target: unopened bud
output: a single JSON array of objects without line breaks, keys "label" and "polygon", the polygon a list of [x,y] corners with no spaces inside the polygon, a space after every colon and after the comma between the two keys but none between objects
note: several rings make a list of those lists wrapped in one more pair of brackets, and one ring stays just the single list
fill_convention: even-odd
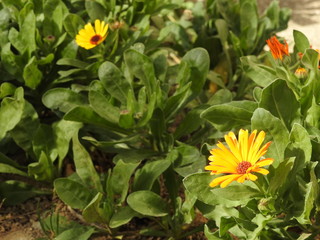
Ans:
[{"label": "unopened bud", "polygon": [[300,67],[296,69],[295,74],[298,78],[305,78],[308,74],[307,70],[304,68]]}]

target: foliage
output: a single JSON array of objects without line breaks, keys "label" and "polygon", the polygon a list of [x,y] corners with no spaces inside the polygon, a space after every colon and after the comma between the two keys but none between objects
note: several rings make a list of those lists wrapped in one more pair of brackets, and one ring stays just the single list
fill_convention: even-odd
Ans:
[{"label": "foliage", "polygon": [[[257,185],[247,182],[241,185],[236,183],[224,189],[209,189],[208,184],[212,178],[208,173],[198,173],[187,176],[184,180],[184,184],[187,190],[196,195],[199,202],[199,208],[208,219],[213,221],[207,226],[219,228],[213,234],[207,229],[206,234],[209,239],[229,239],[231,233],[242,239],[314,239],[319,233],[319,225],[318,221],[319,211],[319,174],[318,159],[319,137],[318,128],[319,116],[317,112],[318,104],[318,95],[317,86],[319,82],[319,53],[311,48],[306,37],[300,31],[294,31],[295,47],[290,57],[285,57],[283,61],[272,59],[270,52],[267,57],[269,64],[260,63],[251,56],[246,56],[241,59],[243,68],[250,78],[258,85],[254,90],[255,105],[251,102],[252,107],[245,101],[238,101],[220,108],[212,106],[200,115],[212,123],[218,129],[226,130],[226,126],[232,128],[248,127],[252,129],[264,130],[272,143],[266,157],[275,158],[274,164],[269,167],[270,174],[265,177],[261,176]],[[227,106],[237,104],[248,111],[230,110]],[[307,74],[302,76],[294,73],[299,66],[306,69]],[[228,119],[227,125],[221,124],[221,119],[215,117],[219,108],[220,118]],[[264,72],[268,72],[265,79],[260,78]],[[233,113],[238,118],[230,118]]]}]

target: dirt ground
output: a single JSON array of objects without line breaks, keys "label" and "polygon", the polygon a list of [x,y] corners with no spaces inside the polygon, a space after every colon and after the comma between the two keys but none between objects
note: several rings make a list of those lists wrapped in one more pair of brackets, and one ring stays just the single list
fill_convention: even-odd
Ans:
[{"label": "dirt ground", "polygon": [[38,215],[39,209],[42,212],[48,210],[52,207],[52,203],[50,199],[46,196],[42,196],[31,199],[22,204],[14,205],[16,206],[4,207],[2,206],[0,209],[0,240],[33,240],[43,236],[40,225]]}]

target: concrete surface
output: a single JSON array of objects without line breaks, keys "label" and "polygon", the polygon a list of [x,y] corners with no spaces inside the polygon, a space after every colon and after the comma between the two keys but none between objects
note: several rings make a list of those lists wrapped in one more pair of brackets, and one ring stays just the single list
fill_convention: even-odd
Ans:
[{"label": "concrete surface", "polygon": [[[320,0],[280,0],[279,2],[281,7],[287,7],[292,10],[292,14],[287,29],[283,31],[278,33],[278,35],[285,38],[289,44],[289,48],[293,48],[293,30],[298,30],[305,34],[308,38],[312,47],[316,49],[320,49]],[[259,8],[263,9],[268,6],[271,0],[258,0]]]}]

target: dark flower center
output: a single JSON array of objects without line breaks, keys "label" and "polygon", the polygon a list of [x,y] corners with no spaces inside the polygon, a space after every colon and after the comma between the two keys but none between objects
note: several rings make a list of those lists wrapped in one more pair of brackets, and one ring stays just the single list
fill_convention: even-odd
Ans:
[{"label": "dark flower center", "polygon": [[95,36],[91,37],[90,42],[91,44],[95,45],[99,44],[97,43],[103,38],[99,35],[93,35]]},{"label": "dark flower center", "polygon": [[248,168],[252,166],[250,162],[246,161],[243,161],[239,163],[237,167],[237,173],[241,174],[245,174]]}]

